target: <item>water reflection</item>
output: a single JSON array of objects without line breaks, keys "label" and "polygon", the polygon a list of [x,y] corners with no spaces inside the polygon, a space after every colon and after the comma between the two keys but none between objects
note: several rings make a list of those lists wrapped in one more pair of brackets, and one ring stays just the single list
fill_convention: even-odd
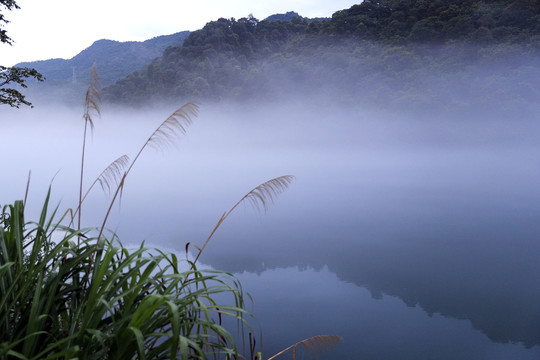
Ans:
[{"label": "water reflection", "polygon": [[244,273],[238,275],[244,287],[249,289],[254,299],[254,312],[258,321],[263,325],[264,349],[267,355],[273,354],[294,342],[317,334],[340,333],[344,341],[333,350],[319,355],[319,359],[425,359],[430,358],[447,359],[536,359],[540,354],[539,347],[529,350],[518,344],[506,345],[492,342],[483,334],[473,329],[469,321],[447,318],[437,314],[429,315],[418,307],[406,307],[401,300],[393,296],[383,295],[375,301],[369,291],[352,283],[342,281],[325,267],[318,271],[313,269],[283,268],[264,271],[260,274]]}]

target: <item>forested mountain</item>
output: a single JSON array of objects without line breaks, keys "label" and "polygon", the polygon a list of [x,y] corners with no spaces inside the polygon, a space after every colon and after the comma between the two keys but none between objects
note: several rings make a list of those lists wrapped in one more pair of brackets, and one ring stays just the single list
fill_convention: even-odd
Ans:
[{"label": "forested mountain", "polygon": [[95,62],[100,76],[100,81],[102,85],[106,86],[146,65],[153,59],[161,55],[168,46],[180,46],[189,34],[189,31],[183,31],[170,35],[164,35],[140,42],[133,41],[122,42],[103,39],[96,41],[90,46],[71,59],[53,59],[40,61],[20,63],[15,66],[35,68],[46,77],[46,82],[34,84],[30,90],[43,94],[44,91],[51,92],[56,96],[62,93],[74,98],[80,99],[88,85],[91,65]]},{"label": "forested mountain", "polygon": [[280,98],[289,94],[336,93],[340,100],[375,104],[383,102],[387,106],[409,106],[460,109],[469,105],[474,94],[476,104],[489,108],[493,103],[510,102],[534,103],[540,95],[536,85],[540,77],[540,15],[540,1],[416,0],[366,0],[360,4],[334,13],[331,19],[310,21],[296,16],[290,21],[257,20],[253,17],[212,21],[202,29],[191,33],[182,46],[167,48],[163,54],[141,70],[121,79],[104,90],[105,97],[111,101],[127,104],[139,104],[153,101],[199,99],[244,101]]},{"label": "forested mountain", "polygon": [[353,35],[366,39],[382,40],[388,42],[430,42],[439,43],[458,40],[472,42],[511,42],[527,40],[540,33],[539,20],[538,16],[540,3],[536,0],[435,0],[431,1],[423,0],[367,0],[358,5],[354,5],[350,9],[339,11],[333,14],[332,19],[324,31],[337,34],[346,34]]}]

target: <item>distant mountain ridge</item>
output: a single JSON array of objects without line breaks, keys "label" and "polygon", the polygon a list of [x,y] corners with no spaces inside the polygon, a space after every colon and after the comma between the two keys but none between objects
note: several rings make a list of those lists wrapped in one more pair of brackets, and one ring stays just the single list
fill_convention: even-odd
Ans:
[{"label": "distant mountain ridge", "polygon": [[118,79],[138,70],[155,58],[160,56],[168,46],[181,46],[183,42],[189,35],[190,31],[182,31],[173,34],[155,37],[141,42],[135,41],[122,42],[104,39],[95,41],[92,45],[70,59],[51,59],[39,61],[19,63],[15,66],[35,68],[47,78],[45,82],[36,84],[29,89],[30,95],[35,94],[41,95],[45,92],[51,92],[64,98],[73,96],[74,99],[81,96],[88,85],[91,65],[95,62],[100,77],[100,81],[103,86],[111,85]]},{"label": "distant mountain ridge", "polygon": [[122,42],[104,39],[98,40],[71,59],[54,59],[32,62],[26,62],[15,65],[22,67],[34,67],[43,74],[51,85],[57,85],[68,82],[77,82],[82,81],[86,83],[89,76],[89,70],[95,61],[99,70],[100,80],[103,85],[111,84],[117,79],[139,69],[155,58],[161,55],[168,46],[180,46],[189,34],[189,30],[173,34],[160,36],[142,42],[132,41]]}]

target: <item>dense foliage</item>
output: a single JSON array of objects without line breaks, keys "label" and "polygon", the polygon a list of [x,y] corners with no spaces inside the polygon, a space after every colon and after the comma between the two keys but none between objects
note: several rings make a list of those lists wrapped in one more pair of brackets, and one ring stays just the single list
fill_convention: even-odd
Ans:
[{"label": "dense foliage", "polygon": [[353,35],[372,39],[396,42],[432,42],[439,43],[451,40],[457,40],[477,42],[512,42],[524,40],[529,40],[532,36],[540,34],[539,17],[539,2],[532,0],[453,0],[449,1],[437,0],[432,1],[422,0],[367,0],[358,5],[354,5],[349,9],[336,12],[326,30],[332,33]]},{"label": "dense foliage", "polygon": [[[172,100],[196,97],[214,100],[254,100],[280,98],[292,92],[299,94],[317,93],[337,94],[341,100],[399,107],[403,106],[466,109],[473,94],[484,107],[509,101],[529,103],[539,95],[535,83],[540,77],[535,65],[540,59],[538,50],[540,25],[539,7],[532,1],[483,1],[463,0],[441,1],[409,0],[370,0],[333,14],[332,19],[312,20],[296,17],[289,21],[260,21],[252,17],[237,19],[219,19],[190,34],[181,47],[170,47],[158,58],[141,70],[121,79],[114,85],[104,89],[105,98],[115,102],[136,104],[165,99]],[[448,94],[461,96],[449,100]],[[513,84],[511,89],[503,89],[507,84]]]}]

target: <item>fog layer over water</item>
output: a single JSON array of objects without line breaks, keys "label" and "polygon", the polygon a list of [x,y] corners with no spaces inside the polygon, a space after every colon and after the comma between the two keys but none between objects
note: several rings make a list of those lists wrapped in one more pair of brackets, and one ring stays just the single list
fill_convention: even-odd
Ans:
[{"label": "fog layer over water", "polygon": [[[223,212],[255,186],[278,175],[293,174],[297,179],[264,215],[247,207],[238,209],[219,230],[200,260],[215,268],[237,273],[245,288],[254,298],[253,310],[262,329],[267,356],[305,337],[326,333],[341,334],[345,343],[319,358],[343,358],[532,359],[540,356],[540,269],[538,236],[540,209],[538,125],[532,120],[514,118],[493,120],[477,114],[461,119],[419,118],[370,109],[348,108],[307,99],[255,107],[202,104],[200,116],[174,149],[145,151],[127,180],[121,204],[108,224],[126,245],[143,242],[182,253],[187,242],[202,244]],[[51,180],[54,203],[61,201],[61,209],[76,204],[82,130],[82,109],[42,108],[14,111],[2,109],[0,120],[4,175],[0,195],[3,204],[23,197],[28,170],[32,170],[28,212],[36,216]],[[152,131],[174,110],[173,106],[145,111],[103,110],[88,148],[86,187],[112,161],[125,153],[133,157]],[[95,190],[83,210],[84,226],[99,226],[108,204],[107,197]]]}]

